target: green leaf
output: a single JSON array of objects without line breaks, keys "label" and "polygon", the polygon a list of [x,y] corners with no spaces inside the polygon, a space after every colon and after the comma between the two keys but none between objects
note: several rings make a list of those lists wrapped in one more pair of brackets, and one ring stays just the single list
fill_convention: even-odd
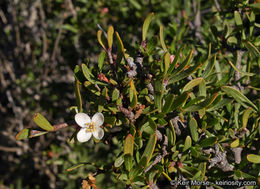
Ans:
[{"label": "green leaf", "polygon": [[170,55],[167,51],[164,57],[164,75],[167,73],[170,65]]},{"label": "green leaf", "polygon": [[24,128],[26,129],[22,129],[16,136],[16,140],[20,140],[28,138],[30,138],[30,129],[28,128]]},{"label": "green leaf", "polygon": [[250,105],[253,109],[254,108],[255,111],[259,110],[258,109],[246,96],[237,90],[229,86],[224,86],[220,88],[227,94],[231,96],[239,103],[246,108],[249,107],[246,105]]},{"label": "green leaf", "polygon": [[93,84],[96,82],[90,77],[94,77],[92,73],[90,71],[86,65],[87,64],[82,64],[82,70],[84,75],[87,80]]},{"label": "green leaf", "polygon": [[189,76],[199,68],[201,64],[199,60],[193,67],[191,67],[188,69],[184,71],[183,71],[177,75],[173,76],[171,76],[169,82],[168,80],[168,85],[171,84],[172,84],[181,80]]},{"label": "green leaf", "polygon": [[120,167],[124,162],[124,154],[123,154],[117,158],[114,163],[115,168],[116,167]]},{"label": "green leaf", "polygon": [[249,4],[248,6],[253,8],[260,9],[260,3],[252,3],[254,4]]},{"label": "green leaf", "polygon": [[260,53],[257,47],[256,47],[251,43],[248,41],[243,41],[244,44],[249,51],[252,55],[253,57],[258,58],[260,54]]},{"label": "green leaf", "polygon": [[176,54],[173,62],[171,63],[169,68],[167,74],[171,74],[174,69],[179,58],[182,50],[184,46],[183,44],[181,47],[182,48],[179,48]]},{"label": "green leaf", "polygon": [[155,91],[154,98],[156,109],[157,107],[159,111],[161,111],[163,92],[163,84],[162,80],[156,80],[155,83]]},{"label": "green leaf", "polygon": [[152,55],[153,52],[157,45],[157,38],[158,37],[154,36],[149,40],[148,41],[146,48],[146,51],[145,51],[148,55]]},{"label": "green leaf", "polygon": [[184,152],[190,148],[192,144],[192,141],[190,136],[187,136],[185,140],[184,145],[183,152]]},{"label": "green leaf", "polygon": [[99,43],[103,48],[106,52],[107,51],[106,47],[105,47],[103,38],[102,37],[102,31],[100,30],[98,30],[97,34],[97,38]]},{"label": "green leaf", "polygon": [[199,84],[199,89],[198,96],[206,97],[207,93],[206,95],[206,84],[205,80],[201,80],[203,81]]},{"label": "green leaf", "polygon": [[179,73],[184,69],[185,69],[186,66],[190,63],[193,52],[193,50],[192,48],[189,54],[184,61],[184,62],[179,65],[177,69],[172,72],[172,76],[174,77],[175,75]]},{"label": "green leaf", "polygon": [[216,53],[213,59],[212,57],[212,60],[208,61],[209,62],[206,67],[205,71],[203,72],[202,77],[205,79],[210,75],[214,67],[216,60]]},{"label": "green leaf", "polygon": [[107,34],[107,38],[108,44],[109,49],[111,49],[113,44],[113,38],[114,30],[113,26],[109,26]]},{"label": "green leaf", "polygon": [[120,93],[118,89],[116,88],[115,88],[112,93],[112,101],[116,101],[119,97]]},{"label": "green leaf", "polygon": [[234,11],[234,16],[236,25],[241,26],[243,25],[243,23],[239,12],[238,11]]},{"label": "green leaf", "polygon": [[85,79],[85,77],[81,70],[80,71],[80,66],[76,65],[74,69],[74,75],[75,79],[79,81],[80,84],[84,83]]},{"label": "green leaf", "polygon": [[204,100],[204,101],[198,104],[192,105],[186,108],[185,106],[184,109],[184,110],[188,112],[192,112],[201,110],[201,109],[209,107],[214,101],[216,98],[218,94],[217,93],[213,95],[212,95]]},{"label": "green leaf", "polygon": [[228,62],[231,66],[231,67],[237,71],[238,72],[244,75],[249,76],[254,76],[255,74],[247,72],[245,72],[239,69],[233,65],[231,61],[228,61]]},{"label": "green leaf", "polygon": [[171,110],[173,111],[180,107],[186,102],[189,97],[189,94],[191,93],[185,92],[180,95],[173,101]]},{"label": "green leaf", "polygon": [[173,123],[171,122],[173,121],[169,121],[169,125],[171,130],[173,134],[173,145],[175,145],[176,139],[176,135]]},{"label": "green leaf", "polygon": [[246,128],[248,120],[252,111],[252,108],[248,108],[244,113],[242,119],[242,127],[245,128]]},{"label": "green leaf", "polygon": [[134,146],[134,137],[130,134],[128,134],[125,140],[124,145],[124,154],[131,154],[129,155],[133,156]]},{"label": "green leaf", "polygon": [[173,131],[172,133],[171,129],[167,128],[166,131],[166,133],[170,146],[173,146],[174,144],[174,140]]},{"label": "green leaf", "polygon": [[154,13],[150,13],[145,20],[143,25],[142,36],[142,41],[145,41],[146,39],[148,29],[151,22],[154,16]]},{"label": "green leaf", "polygon": [[130,96],[130,106],[131,108],[135,108],[137,104],[138,100],[137,97],[137,93],[133,80],[131,80],[130,83],[129,98]]},{"label": "green leaf", "polygon": [[166,114],[167,113],[169,112],[171,107],[172,107],[172,104],[174,100],[174,95],[172,94],[170,94],[166,97],[165,102],[165,103],[162,109],[162,113]]},{"label": "green leaf", "polygon": [[234,140],[230,145],[231,148],[235,148],[239,146],[239,138],[238,138]]},{"label": "green leaf", "polygon": [[43,131],[33,130],[29,128],[26,128],[22,130],[16,135],[16,140],[20,140],[30,138],[36,137],[49,133],[48,131]]},{"label": "green leaf", "polygon": [[233,99],[229,99],[226,98],[222,99],[217,103],[215,104],[211,107],[206,110],[208,111],[213,111],[223,107],[224,106],[225,106],[232,103]]},{"label": "green leaf", "polygon": [[133,163],[133,159],[132,155],[128,154],[125,154],[124,157],[124,161],[126,170],[129,171],[130,171],[133,165],[132,161]]},{"label": "green leaf", "polygon": [[148,164],[153,154],[155,147],[157,139],[157,137],[156,133],[152,134],[151,134],[148,142],[145,149],[141,159],[145,157],[146,159],[146,165]]},{"label": "green leaf", "polygon": [[106,52],[105,51],[101,51],[100,55],[99,53],[98,63],[98,67],[100,72],[102,71],[105,58]]},{"label": "green leaf", "polygon": [[197,121],[193,118],[191,119],[190,119],[189,123],[189,127],[191,134],[192,139],[196,142],[198,141],[198,133],[197,129],[198,125],[197,127]]},{"label": "green leaf", "polygon": [[69,172],[74,170],[87,164],[88,163],[81,163],[74,165],[71,167],[65,170]]},{"label": "green leaf", "polygon": [[75,80],[74,87],[75,92],[76,96],[77,108],[78,112],[82,112],[82,102],[79,86],[79,81],[77,80]]},{"label": "green leaf", "polygon": [[182,91],[183,92],[189,91],[191,89],[198,85],[203,81],[205,80],[202,78],[197,78],[195,79],[194,79],[187,83],[184,87]]},{"label": "green leaf", "polygon": [[137,167],[136,165],[132,170],[131,168],[129,175],[130,179],[131,179],[138,176],[142,171],[145,167],[147,160],[147,158],[146,157],[142,157]]},{"label": "green leaf", "polygon": [[259,164],[260,162],[260,155],[253,154],[249,154],[248,156],[247,154],[247,160],[253,163]]},{"label": "green leaf", "polygon": [[116,119],[116,117],[113,117],[105,116],[105,118],[104,122],[107,124],[111,125],[115,125]]},{"label": "green leaf", "polygon": [[163,27],[164,26],[160,25],[160,42],[162,47],[165,52],[167,52],[168,51],[166,46],[165,43],[164,38]]},{"label": "green leaf", "polygon": [[200,146],[201,148],[214,145],[217,141],[217,138],[215,137],[209,137],[204,139],[203,139],[200,144]]},{"label": "green leaf", "polygon": [[153,132],[154,133],[156,131],[157,127],[157,125],[153,119],[149,118],[149,125]]},{"label": "green leaf", "polygon": [[76,34],[78,33],[78,29],[72,25],[67,24],[63,24],[65,25],[62,25],[62,29],[70,31]]},{"label": "green leaf", "polygon": [[34,122],[41,128],[47,131],[53,131],[54,129],[54,128],[49,122],[46,118],[39,113],[36,113],[33,118]]},{"label": "green leaf", "polygon": [[118,32],[115,32],[116,34],[117,43],[118,51],[123,54],[125,58],[127,58],[125,53],[125,49],[122,41],[120,37]]}]

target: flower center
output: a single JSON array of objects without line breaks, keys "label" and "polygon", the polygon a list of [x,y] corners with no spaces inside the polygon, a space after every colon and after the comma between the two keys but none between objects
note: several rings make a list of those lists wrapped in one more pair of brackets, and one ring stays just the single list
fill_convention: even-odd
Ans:
[{"label": "flower center", "polygon": [[84,124],[86,125],[87,132],[94,132],[95,130],[95,122],[91,122],[93,123],[88,123]]}]

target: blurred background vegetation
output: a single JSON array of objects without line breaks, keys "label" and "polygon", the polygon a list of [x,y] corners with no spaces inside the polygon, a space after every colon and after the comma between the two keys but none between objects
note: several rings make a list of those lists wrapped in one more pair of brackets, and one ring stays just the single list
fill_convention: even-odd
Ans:
[{"label": "blurred background vegetation", "polygon": [[[40,112],[54,124],[72,121],[74,116],[70,112],[69,107],[76,104],[73,86],[73,68],[88,59],[93,63],[97,62],[98,56],[101,50],[96,38],[96,34],[98,30],[97,23],[105,29],[111,24],[118,31],[128,52],[135,52],[135,48],[140,44],[142,24],[148,13],[152,12],[156,13],[156,18],[149,30],[150,34],[158,34],[159,24],[165,25],[165,38],[167,43],[174,52],[176,45],[186,44],[189,49],[193,48],[195,53],[206,52],[210,42],[213,52],[220,51],[228,57],[228,53],[241,48],[242,41],[240,37],[241,30],[233,30],[234,20],[233,14],[235,10],[242,12],[246,11],[245,5],[257,3],[253,1],[234,0],[230,1],[218,0],[211,1],[201,0],[169,0],[165,1],[157,0],[146,0],[142,1],[134,0],[125,1],[121,0],[113,0],[109,1],[101,0],[27,0],[23,1],[15,0],[1,0],[0,5],[0,118],[0,188],[80,188],[81,180],[94,170],[92,165],[70,172],[65,170],[78,162],[94,162],[98,165],[102,165],[102,162],[113,163],[118,152],[112,145],[118,146],[117,140],[110,146],[103,144],[93,146],[93,143],[71,144],[67,142],[67,138],[71,136],[73,130],[65,129],[56,133],[24,141],[15,141],[15,134],[25,127],[35,127],[32,119],[34,112]],[[124,186],[112,179],[110,174],[99,174],[97,180],[99,188],[120,188]],[[247,38],[257,46],[259,42],[259,30],[251,31],[251,22],[242,13],[243,25]],[[222,40],[226,32],[232,33],[233,37],[226,40]],[[254,87],[259,87],[258,76],[252,79]],[[256,21],[259,17],[259,8],[255,9]],[[255,65],[256,71],[259,76],[259,66]],[[255,93],[250,95],[255,99]]]}]

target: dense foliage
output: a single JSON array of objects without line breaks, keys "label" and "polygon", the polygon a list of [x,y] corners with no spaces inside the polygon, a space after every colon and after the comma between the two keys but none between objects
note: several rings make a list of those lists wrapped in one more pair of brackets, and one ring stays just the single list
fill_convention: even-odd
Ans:
[{"label": "dense foliage", "polygon": [[[259,87],[259,25],[256,21],[259,13],[259,3],[238,0],[213,2],[203,1],[146,1],[140,2],[133,0],[125,2],[117,1],[65,1],[65,3],[57,1],[35,1],[28,5],[14,2],[5,5],[2,14],[9,12],[13,15],[4,22],[2,15],[4,29],[0,43],[1,47],[6,44],[15,52],[5,49],[1,58],[5,66],[2,78],[10,77],[14,82],[2,82],[5,93],[0,99],[6,99],[9,105],[2,114],[12,112],[21,123],[13,123],[12,131],[22,130],[15,136],[17,140],[32,138],[22,142],[18,140],[19,152],[13,157],[21,165],[12,169],[11,174],[16,174],[17,187],[77,188],[81,186],[85,189],[89,186],[103,188],[151,188],[170,186],[172,181],[181,180],[209,181],[214,184],[216,180],[251,180],[253,184],[259,183],[259,137],[260,133],[259,116],[260,101],[258,95]],[[77,112],[84,112],[91,116],[98,112],[102,112],[105,118],[103,126],[105,133],[104,138],[99,141],[92,139],[85,143],[79,143],[76,138],[79,127],[74,121],[74,117]],[[49,180],[28,179],[35,171]],[[31,118],[41,129],[26,126]],[[11,184],[12,175],[3,180],[3,184]],[[8,61],[12,62],[12,68],[16,73],[8,72]],[[12,172],[12,170],[27,171],[27,175]],[[4,128],[11,122],[6,115]],[[31,8],[30,14],[26,13],[24,5]],[[17,86],[19,95],[12,100]],[[15,81],[16,88],[8,89]],[[11,20],[15,23],[13,27],[7,22]],[[25,12],[17,17],[16,11]],[[22,113],[21,107],[27,110],[27,114]],[[75,97],[71,95],[74,86]],[[1,101],[2,110],[6,105]],[[28,161],[34,161],[33,167]],[[32,116],[35,111],[41,112]]]}]

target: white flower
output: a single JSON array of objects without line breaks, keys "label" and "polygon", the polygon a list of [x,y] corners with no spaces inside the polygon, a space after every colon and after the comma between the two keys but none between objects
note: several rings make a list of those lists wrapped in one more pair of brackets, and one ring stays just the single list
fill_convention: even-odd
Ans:
[{"label": "white flower", "polygon": [[77,135],[77,138],[79,142],[87,142],[91,137],[92,136],[98,140],[102,139],[104,135],[104,130],[100,127],[104,122],[104,117],[102,113],[96,113],[92,118],[92,120],[87,114],[83,113],[77,113],[75,116],[75,120],[76,122],[81,128]]}]

